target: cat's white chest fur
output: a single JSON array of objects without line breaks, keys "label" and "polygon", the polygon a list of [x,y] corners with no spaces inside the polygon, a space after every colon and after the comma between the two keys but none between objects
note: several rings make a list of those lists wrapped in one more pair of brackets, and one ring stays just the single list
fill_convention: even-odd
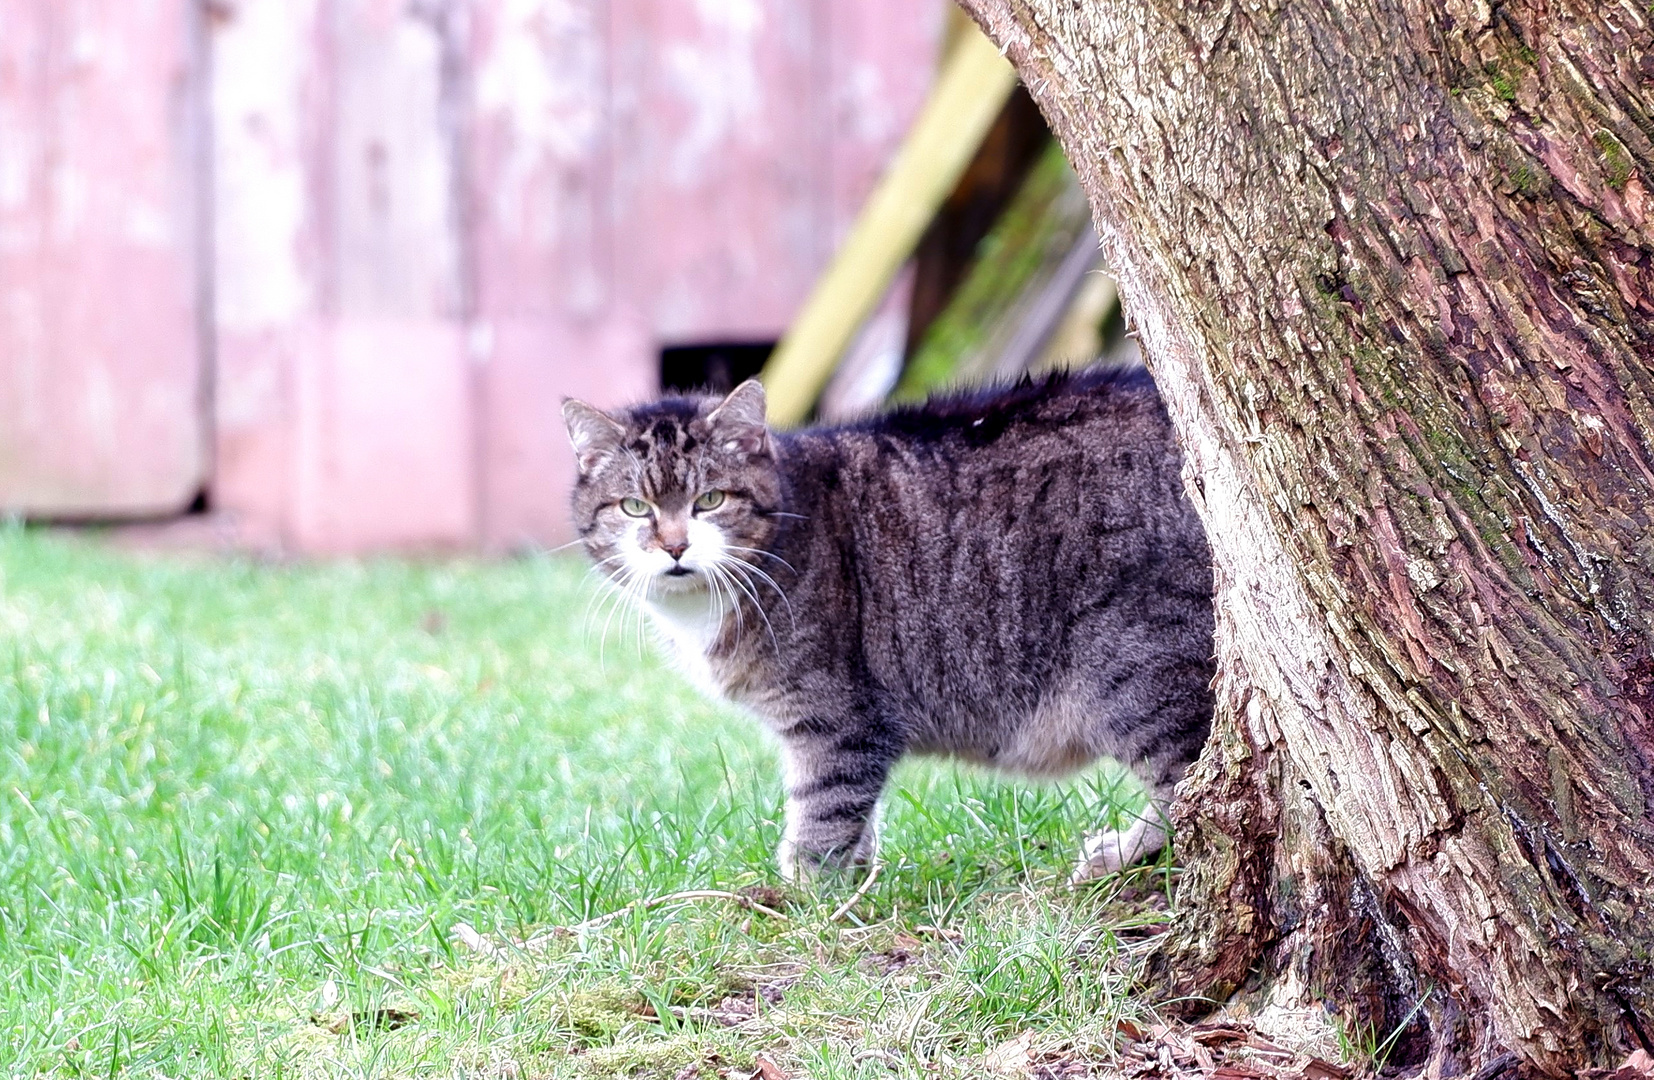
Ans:
[{"label": "cat's white chest fur", "polygon": [[720,696],[721,691],[713,677],[707,655],[721,628],[721,610],[708,589],[688,592],[674,593],[644,601],[645,608],[672,646],[678,665],[685,675],[707,693],[715,697]]}]

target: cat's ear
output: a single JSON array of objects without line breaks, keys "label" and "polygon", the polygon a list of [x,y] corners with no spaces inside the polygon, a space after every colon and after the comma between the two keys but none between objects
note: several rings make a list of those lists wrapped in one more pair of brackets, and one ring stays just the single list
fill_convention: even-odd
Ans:
[{"label": "cat's ear", "polygon": [[726,450],[753,455],[769,452],[769,433],[766,423],[766,400],[764,388],[757,379],[749,379],[738,386],[708,415],[707,421],[719,446]]},{"label": "cat's ear", "polygon": [[606,414],[583,402],[568,398],[563,404],[562,410],[579,469],[582,474],[591,472],[619,448],[625,429],[620,423]]}]

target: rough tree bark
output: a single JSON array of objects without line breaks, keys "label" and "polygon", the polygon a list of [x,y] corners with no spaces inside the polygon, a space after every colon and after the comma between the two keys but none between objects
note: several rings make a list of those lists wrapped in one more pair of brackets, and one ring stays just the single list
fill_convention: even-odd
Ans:
[{"label": "rough tree bark", "polygon": [[1186,919],[1161,958],[1174,989],[1220,996],[1250,980],[1286,981],[1384,1035],[1413,1015],[1389,1060],[1445,1076],[1507,1062],[1549,1074],[1611,1063],[1654,1037],[1654,334],[1654,228],[1647,187],[1654,163],[1654,16],[1646,3],[1597,0],[964,0],[1017,66],[1083,177],[1109,258],[1188,451],[1190,486],[1210,527],[1220,583],[1220,703],[1215,734],[1180,810]]}]

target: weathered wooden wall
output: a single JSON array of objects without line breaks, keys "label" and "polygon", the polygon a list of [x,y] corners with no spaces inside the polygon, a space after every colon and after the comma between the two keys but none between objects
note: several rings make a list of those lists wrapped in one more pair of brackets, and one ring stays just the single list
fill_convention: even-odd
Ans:
[{"label": "weathered wooden wall", "polygon": [[[564,394],[612,403],[652,392],[661,345],[778,337],[897,144],[930,83],[945,9],[940,0],[201,0],[200,33],[192,1],[0,0],[0,145],[0,211],[0,506],[49,513],[67,508],[37,495],[47,481],[76,492],[83,513],[160,512],[186,502],[202,484],[249,537],[316,552],[481,545],[497,548],[562,539],[570,469],[558,408]],[[79,153],[110,209],[98,236],[32,239],[56,214],[51,177]],[[105,28],[133,60],[79,71],[71,13]],[[139,265],[131,209],[152,186],[164,228]],[[108,95],[66,122],[85,85]],[[138,405],[160,421],[153,433],[128,414]]]},{"label": "weathered wooden wall", "polygon": [[5,0],[0,3],[0,508],[23,507],[63,516],[164,514],[189,504],[205,476],[206,432],[202,418],[204,328],[197,322],[199,209],[200,74],[191,0],[115,3],[96,0]]}]

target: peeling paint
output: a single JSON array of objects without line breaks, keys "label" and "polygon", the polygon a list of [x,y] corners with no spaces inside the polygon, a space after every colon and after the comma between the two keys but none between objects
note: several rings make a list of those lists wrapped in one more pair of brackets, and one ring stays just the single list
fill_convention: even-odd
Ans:
[{"label": "peeling paint", "polygon": [[756,37],[764,25],[763,11],[756,0],[694,0],[701,31],[699,41],[674,43],[667,52],[664,64],[690,115],[687,129],[671,153],[671,175],[678,184],[691,185],[699,182],[714,151],[730,140],[740,141],[743,126],[755,116],[762,96],[755,52]]},{"label": "peeling paint", "polygon": [[[928,87],[944,8],[937,0],[222,0],[204,19],[212,66],[210,196],[197,200],[182,118],[191,62],[184,32],[199,0],[151,0],[115,7],[93,0],[0,0],[0,71],[20,73],[18,88],[0,79],[0,290],[0,500],[13,497],[13,462],[96,510],[182,498],[200,482],[193,208],[211,215],[215,438],[214,504],[289,542],[341,551],[432,536],[509,543],[562,536],[566,454],[554,418],[561,393],[616,400],[650,392],[661,342],[779,335],[890,155]],[[424,470],[412,430],[465,458],[388,529],[371,519],[389,504],[355,496],[362,447],[387,446],[386,475]],[[395,410],[375,409],[368,357],[392,380],[415,368],[424,390],[394,395]],[[41,416],[104,426],[97,438],[39,429]],[[316,438],[325,414],[357,417],[361,430]],[[25,414],[32,447],[65,446],[59,461],[16,451]],[[80,385],[95,359],[109,383],[102,397]]]},{"label": "peeling paint", "polygon": [[239,333],[278,328],[299,316],[313,301],[313,290],[302,263],[305,230],[308,224],[306,180],[300,117],[318,0],[239,0],[234,16],[213,31],[215,70],[211,106],[214,135],[216,316],[222,330]]}]

